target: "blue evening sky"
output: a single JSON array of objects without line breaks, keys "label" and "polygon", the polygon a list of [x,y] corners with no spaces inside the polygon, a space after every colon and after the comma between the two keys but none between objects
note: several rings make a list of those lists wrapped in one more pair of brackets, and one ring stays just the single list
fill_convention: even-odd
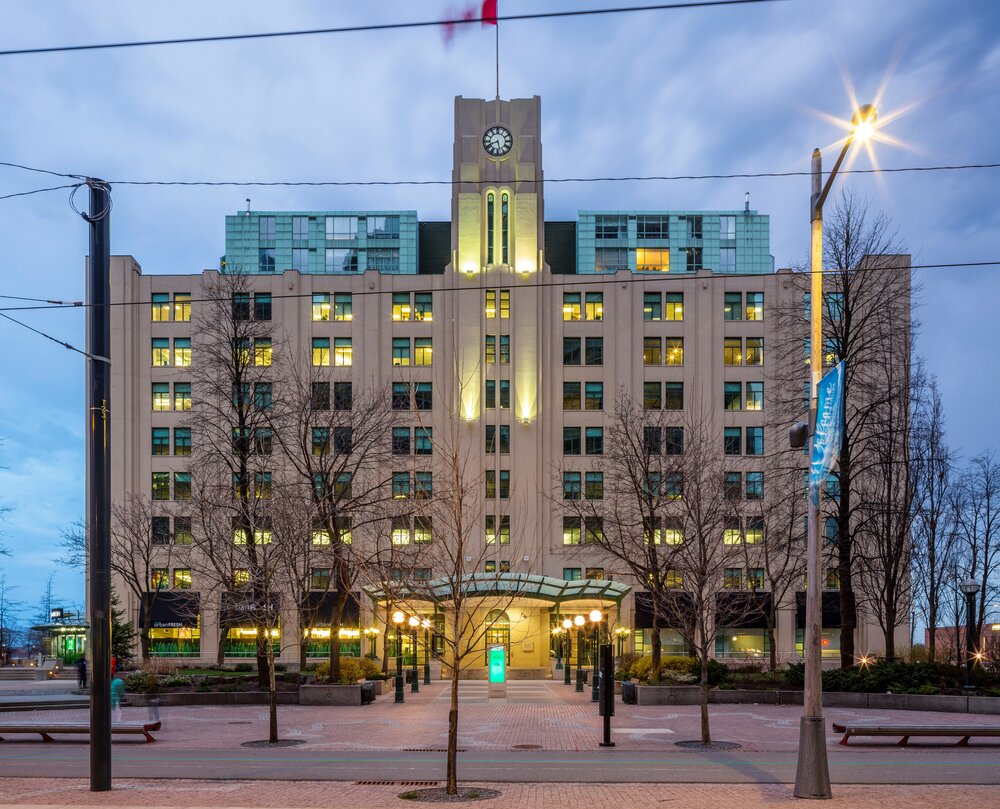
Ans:
[{"label": "blue evening sky", "polygon": [[[999,162],[997,112],[1000,108],[1000,9],[994,0],[843,0],[827,3],[792,0],[782,3],[508,24],[501,27],[501,96],[542,96],[545,171],[549,177],[807,170],[812,147],[832,145],[841,133],[819,113],[850,117],[849,79],[862,103],[881,95],[883,116],[906,109],[887,129],[906,148],[877,148],[881,166]],[[453,96],[494,96],[493,30],[469,29],[447,46],[436,29],[0,58],[0,160],[114,179],[268,180],[448,179],[451,165]],[[35,605],[55,564],[59,531],[84,513],[84,366],[82,357],[0,319],[4,369],[0,386],[0,503],[12,508],[1,528],[13,556],[0,561],[19,598]],[[309,28],[442,17],[461,2],[174,2],[167,4],[7,0],[0,48]],[[325,188],[154,188],[122,185],[113,190],[112,253],[135,255],[146,273],[192,273],[215,265],[224,248],[224,215],[242,209],[247,195],[256,209],[416,208],[423,219],[449,218],[448,187]],[[1000,443],[990,403],[997,401],[995,327],[1000,267],[916,271],[919,350],[942,385],[951,440],[966,455]],[[842,178],[890,214],[917,264],[1000,259],[1000,210],[993,195],[1000,170]],[[804,260],[808,244],[808,178],[550,185],[546,189],[546,219],[573,218],[578,209],[739,209],[749,189],[753,207],[771,216],[771,248],[779,267]],[[0,232],[5,246],[0,294],[65,299],[83,298],[87,227],[68,207],[64,190],[0,201]],[[25,322],[83,347],[83,311],[23,312]],[[616,5],[612,0],[500,0],[500,14]],[[0,195],[60,184],[59,178],[0,168]],[[82,574],[60,569],[55,576],[56,599],[67,607],[83,603]]]}]

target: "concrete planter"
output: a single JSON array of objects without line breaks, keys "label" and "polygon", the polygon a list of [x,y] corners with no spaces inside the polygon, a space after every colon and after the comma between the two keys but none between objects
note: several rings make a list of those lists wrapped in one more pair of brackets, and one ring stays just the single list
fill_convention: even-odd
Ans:
[{"label": "concrete planter", "polygon": [[638,685],[637,690],[637,701],[639,705],[694,705],[700,703],[700,686],[696,685],[672,686],[654,686]]},{"label": "concrete planter", "polygon": [[299,705],[353,706],[361,706],[361,684],[340,685],[336,684],[325,684],[321,685],[304,685],[299,687]]},{"label": "concrete planter", "polygon": [[774,705],[779,704],[779,693],[775,691],[730,689],[732,690],[709,690],[709,702],[713,704],[763,704]]},{"label": "concrete planter", "polygon": [[385,693],[389,690],[386,680],[378,679],[368,680],[366,682],[372,683],[374,688],[374,692],[377,697]]},{"label": "concrete planter", "polygon": [[996,697],[968,696],[968,709],[969,713],[987,714],[1000,714],[1000,698]]},{"label": "concrete planter", "polygon": [[[134,706],[148,706],[153,699],[157,699],[160,706],[215,705],[231,706],[262,705],[269,704],[269,692],[253,691],[255,692],[183,692],[155,694],[127,694],[127,702]],[[294,691],[279,691],[277,695],[277,704],[282,705],[290,705],[299,704],[299,693]]]}]

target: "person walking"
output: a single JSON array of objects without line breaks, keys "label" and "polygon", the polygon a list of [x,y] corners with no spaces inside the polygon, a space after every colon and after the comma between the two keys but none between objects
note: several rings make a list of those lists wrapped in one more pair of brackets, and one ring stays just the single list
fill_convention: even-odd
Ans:
[{"label": "person walking", "polygon": [[116,676],[112,681],[110,686],[112,706],[112,722],[120,722],[122,717],[121,714],[121,705],[125,690],[125,685],[122,679]]},{"label": "person walking", "polygon": [[80,689],[86,689],[87,685],[87,665],[85,656],[81,656],[77,666],[78,670],[78,685]]}]

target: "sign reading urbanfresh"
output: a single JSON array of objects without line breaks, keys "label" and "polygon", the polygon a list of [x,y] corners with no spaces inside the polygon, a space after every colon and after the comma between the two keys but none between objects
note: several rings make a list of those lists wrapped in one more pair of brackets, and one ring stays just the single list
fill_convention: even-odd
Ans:
[{"label": "sign reading urbanfresh", "polygon": [[505,663],[506,651],[504,645],[495,645],[489,647],[489,683],[505,683]]},{"label": "sign reading urbanfresh", "polygon": [[843,416],[844,404],[843,381],[845,365],[842,360],[824,376],[819,383],[817,394],[817,410],[812,447],[810,473],[810,497],[817,503],[819,490],[825,482],[839,454],[843,431]]}]

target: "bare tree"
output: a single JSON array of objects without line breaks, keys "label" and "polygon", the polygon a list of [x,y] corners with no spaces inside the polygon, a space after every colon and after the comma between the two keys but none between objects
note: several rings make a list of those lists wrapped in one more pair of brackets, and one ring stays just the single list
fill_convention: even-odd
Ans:
[{"label": "bare tree", "polygon": [[82,569],[86,567],[88,548],[85,522],[81,519],[76,519],[70,526],[60,529],[60,539],[59,543],[60,555],[53,560],[57,564],[73,568]]},{"label": "bare tree", "polygon": [[[839,581],[841,624],[840,650],[842,667],[854,666],[858,605],[855,577],[858,571],[856,553],[861,522],[859,495],[867,485],[863,476],[873,463],[871,440],[879,434],[886,396],[892,395],[885,388],[886,338],[894,332],[912,330],[910,315],[911,288],[908,261],[890,220],[883,214],[872,211],[868,201],[847,190],[826,222],[824,252],[824,301],[810,303],[823,306],[824,364],[846,360],[843,382],[845,423],[839,454],[836,495],[829,499],[825,513],[834,518],[838,530],[833,540]],[[802,297],[772,309],[777,317],[777,350],[790,357],[800,351],[808,335],[809,306],[802,308],[801,299],[808,300],[809,273],[801,272],[791,275]],[[785,406],[804,414],[807,404],[800,396],[808,377],[808,364],[803,364],[784,378]]]},{"label": "bare tree", "polygon": [[946,442],[943,404],[935,379],[930,378],[924,395],[915,405],[912,458],[914,489],[913,560],[918,605],[928,631],[927,655],[932,663],[938,656],[936,630],[947,607],[947,586],[954,567],[957,541],[953,512],[950,505],[954,461],[951,450]]},{"label": "bare tree", "polygon": [[24,606],[23,602],[12,597],[17,586],[9,583],[5,573],[0,573],[0,667],[9,665],[14,645],[19,633],[19,622],[21,611]]},{"label": "bare tree", "polygon": [[[976,628],[977,635],[981,637],[987,608],[1000,592],[1000,469],[995,450],[989,450],[972,458],[959,480],[954,500],[955,517],[959,535],[960,551],[959,566],[961,578],[970,577],[979,582]],[[964,659],[964,653],[958,659]]]}]

